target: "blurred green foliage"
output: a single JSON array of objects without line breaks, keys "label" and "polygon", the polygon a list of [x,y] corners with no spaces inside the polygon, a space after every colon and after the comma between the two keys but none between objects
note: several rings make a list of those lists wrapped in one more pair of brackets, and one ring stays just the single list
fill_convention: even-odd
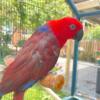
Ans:
[{"label": "blurred green foliage", "polygon": [[8,46],[4,45],[0,45],[0,58],[2,58],[6,56],[7,55],[11,54],[12,52],[12,51]]},{"label": "blurred green foliage", "polygon": [[5,34],[4,36],[3,34],[3,39],[6,44],[8,44],[11,40],[11,35],[7,34]]},{"label": "blurred green foliage", "polygon": [[21,47],[24,45],[25,40],[23,40],[25,39],[21,40],[18,42],[18,46]]},{"label": "blurred green foliage", "polygon": [[17,28],[23,30],[27,29],[28,30],[33,30],[44,23],[48,20],[60,18],[65,16],[70,15],[70,10],[68,6],[66,5],[65,0],[1,0],[0,5],[1,5],[0,8],[0,26],[4,25],[13,26],[13,28]]},{"label": "blurred green foliage", "polygon": [[99,25],[95,25],[97,26],[91,27],[91,26],[86,28],[89,30],[87,34],[86,32],[84,39],[91,40],[100,40],[100,26]]}]

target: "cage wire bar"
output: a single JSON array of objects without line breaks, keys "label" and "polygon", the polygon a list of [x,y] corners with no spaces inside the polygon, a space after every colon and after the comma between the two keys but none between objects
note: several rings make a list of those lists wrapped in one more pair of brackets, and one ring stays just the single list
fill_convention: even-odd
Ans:
[{"label": "cage wire bar", "polygon": [[[78,48],[79,42],[75,41],[74,48],[74,52],[73,65],[72,79],[71,93],[71,96],[67,97],[66,97],[62,100],[81,100],[83,99],[75,96],[77,83],[77,69],[78,55]],[[69,5],[72,10],[72,11],[77,19],[79,20],[84,17],[86,17],[100,15],[100,10],[98,11],[88,12],[80,13],[75,5],[74,1],[72,0],[66,0],[66,3],[69,4]]]}]

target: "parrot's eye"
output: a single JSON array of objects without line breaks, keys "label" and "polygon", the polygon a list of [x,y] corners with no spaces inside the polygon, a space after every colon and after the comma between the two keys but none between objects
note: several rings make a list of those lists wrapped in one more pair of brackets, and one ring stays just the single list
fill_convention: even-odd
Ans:
[{"label": "parrot's eye", "polygon": [[71,24],[70,27],[71,30],[75,30],[76,28],[77,27],[73,24]]}]

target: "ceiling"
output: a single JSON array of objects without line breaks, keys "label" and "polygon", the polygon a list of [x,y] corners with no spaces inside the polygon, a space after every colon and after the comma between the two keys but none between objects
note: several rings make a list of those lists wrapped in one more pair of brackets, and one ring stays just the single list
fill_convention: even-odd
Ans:
[{"label": "ceiling", "polygon": [[[96,11],[100,11],[100,0],[73,0],[79,12],[89,12]],[[96,15],[96,16],[87,17],[85,18],[92,22],[95,23],[100,24],[100,15]]]}]

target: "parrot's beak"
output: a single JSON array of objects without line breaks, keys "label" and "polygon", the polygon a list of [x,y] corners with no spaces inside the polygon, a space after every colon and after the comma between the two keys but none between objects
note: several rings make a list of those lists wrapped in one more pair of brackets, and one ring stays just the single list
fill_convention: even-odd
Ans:
[{"label": "parrot's beak", "polygon": [[75,40],[80,41],[82,39],[83,35],[83,30],[79,30],[81,31],[77,32],[76,36],[74,38]]}]

